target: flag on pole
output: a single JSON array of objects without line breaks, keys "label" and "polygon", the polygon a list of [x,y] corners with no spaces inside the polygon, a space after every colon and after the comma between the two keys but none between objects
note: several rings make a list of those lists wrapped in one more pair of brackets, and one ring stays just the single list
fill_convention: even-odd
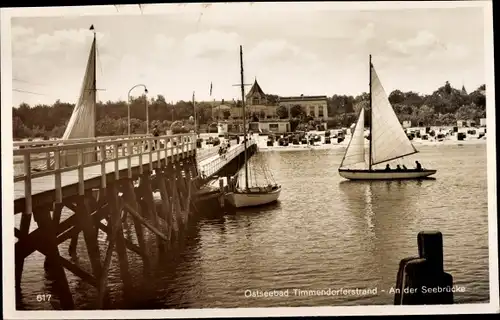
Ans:
[{"label": "flag on pole", "polygon": [[212,96],[212,83],[211,81],[210,88],[210,96]]}]

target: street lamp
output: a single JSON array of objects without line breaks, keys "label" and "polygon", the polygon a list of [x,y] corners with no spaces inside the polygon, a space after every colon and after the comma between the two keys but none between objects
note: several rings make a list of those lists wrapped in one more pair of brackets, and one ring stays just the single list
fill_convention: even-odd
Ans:
[{"label": "street lamp", "polygon": [[[130,95],[131,91],[137,87],[144,87],[144,93],[147,94],[148,92],[147,87],[143,84],[138,84],[134,86],[128,91],[128,116],[128,134],[130,137],[131,133],[131,126],[130,107]],[[146,99],[146,118],[147,134],[149,134],[149,113],[148,109],[147,98]]]}]

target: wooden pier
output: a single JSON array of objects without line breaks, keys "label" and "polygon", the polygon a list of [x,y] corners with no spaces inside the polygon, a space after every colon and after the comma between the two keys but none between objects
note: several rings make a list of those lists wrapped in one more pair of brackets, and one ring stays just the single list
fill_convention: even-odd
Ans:
[{"label": "wooden pier", "polygon": [[[58,300],[61,309],[75,309],[75,305],[65,272],[65,268],[98,290],[96,308],[104,308],[107,294],[107,278],[113,252],[117,253],[124,297],[129,298],[133,287],[130,279],[128,254],[137,254],[142,258],[145,274],[149,271],[151,254],[167,254],[171,239],[179,237],[192,215],[198,189],[213,179],[235,173],[240,168],[244,145],[233,143],[223,157],[219,156],[217,147],[209,149],[197,149],[195,133],[155,137],[147,135],[104,137],[81,139],[14,143],[14,214],[21,213],[20,226],[14,230],[16,238],[15,249],[16,292],[18,300],[22,297],[21,286],[25,259],[37,250],[46,257],[45,269],[49,269],[54,278],[54,298]],[[83,233],[91,268],[87,270],[60,255],[59,245],[70,239],[69,254],[75,256],[78,236]],[[123,224],[129,216],[133,222],[136,241],[124,236]],[[156,251],[146,247],[144,227],[156,237]],[[107,246],[102,257],[97,238],[100,229],[107,235]],[[61,222],[61,212],[64,207],[74,213]],[[158,210],[153,195],[156,190],[161,195],[161,204]],[[246,144],[252,153],[258,148],[253,140]],[[29,232],[33,218],[38,227]]]}]

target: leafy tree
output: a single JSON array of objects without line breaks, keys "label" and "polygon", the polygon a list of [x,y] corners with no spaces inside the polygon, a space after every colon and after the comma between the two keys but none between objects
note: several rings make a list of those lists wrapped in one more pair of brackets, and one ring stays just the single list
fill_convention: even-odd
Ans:
[{"label": "leafy tree", "polygon": [[279,96],[277,95],[271,94],[267,94],[266,96],[268,104],[271,105],[278,105],[279,100]]},{"label": "leafy tree", "polygon": [[281,119],[287,119],[289,117],[288,112],[288,108],[282,105],[278,107],[277,107],[276,111],[276,115]]},{"label": "leafy tree", "polygon": [[[422,122],[426,125],[454,125],[457,118],[464,119],[478,120],[486,115],[486,100],[484,84],[468,94],[453,87],[447,82],[431,94],[425,95],[410,91],[406,92],[395,90],[389,94],[389,98],[400,121],[410,120],[414,123]],[[106,101],[97,103],[97,117],[96,130],[98,135],[122,135],[127,133],[127,111],[129,106],[131,113],[132,132],[138,133],[145,132],[146,106],[148,106],[150,123],[161,123],[161,131],[169,129],[173,120],[185,120],[194,115],[194,109],[191,101],[168,102],[164,96],[160,95],[148,99],[144,96],[132,97],[129,104],[125,101]],[[14,138],[41,137],[49,136],[56,137],[61,137],[66,127],[75,105],[57,100],[51,105],[30,105],[23,103],[12,109],[13,133]],[[362,93],[358,96],[336,95],[326,98],[329,117],[328,125],[348,127],[356,120],[357,113],[362,105],[368,111],[369,97],[368,93]],[[213,104],[209,102],[199,102],[196,108],[197,124],[206,126],[213,122],[212,111]],[[285,106],[278,106],[276,112],[279,118],[286,119],[289,115],[293,118],[307,120],[305,110],[299,105],[290,107],[290,113]],[[275,104],[279,98],[275,95],[267,95],[268,103]],[[233,101],[233,107],[237,108],[241,107],[241,101]],[[247,119],[252,118],[252,113],[247,110]],[[366,113],[366,125],[369,121],[369,112]],[[229,118],[226,111],[224,118]]]},{"label": "leafy tree", "polygon": [[391,104],[399,104],[404,102],[405,100],[405,95],[402,91],[398,90],[394,90],[389,94],[388,98]]},{"label": "leafy tree", "polygon": [[301,105],[295,105],[290,108],[290,113],[291,117],[296,118],[300,118],[306,116],[306,113],[304,109]]}]

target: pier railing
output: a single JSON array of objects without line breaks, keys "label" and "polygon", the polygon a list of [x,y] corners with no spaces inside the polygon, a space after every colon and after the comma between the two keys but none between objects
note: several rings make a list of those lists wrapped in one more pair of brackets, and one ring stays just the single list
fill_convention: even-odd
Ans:
[{"label": "pier railing", "polygon": [[216,155],[218,155],[219,150],[219,146],[210,146],[212,147],[203,148],[199,148],[197,151],[197,160],[200,162],[210,158]]},{"label": "pier railing", "polygon": [[[245,150],[244,144],[240,144],[233,148],[232,148],[226,153],[217,158],[212,161],[208,162],[205,164],[200,164],[199,168],[200,174],[201,172],[202,177],[209,177],[213,175],[223,168],[226,164],[230,162],[239,155]],[[257,143],[253,140],[249,140],[247,143],[247,148]],[[218,147],[216,151],[218,152]]]},{"label": "pier railing", "polygon": [[[92,172],[87,172],[91,177],[100,176],[102,189],[106,187],[106,175],[113,172],[118,180],[120,170],[128,169],[128,177],[132,178],[132,167],[138,167],[141,174],[143,173],[143,164],[149,164],[149,169],[159,168],[163,159],[168,162],[168,156],[174,161],[194,154],[196,149],[196,134],[178,134],[180,135],[159,136],[155,137],[150,135],[102,137],[81,139],[55,140],[48,140],[33,142],[20,142],[14,143],[15,147],[25,146],[14,150],[15,167],[14,182],[24,182],[25,213],[32,213],[32,188],[33,179],[54,175],[55,202],[62,202],[62,176],[64,172],[76,171],[78,175],[78,194],[83,195],[85,191],[85,169],[93,166]],[[15,173],[20,169],[15,166],[22,163],[23,168],[22,173]],[[126,160],[127,166],[120,165],[121,160]]]}]

